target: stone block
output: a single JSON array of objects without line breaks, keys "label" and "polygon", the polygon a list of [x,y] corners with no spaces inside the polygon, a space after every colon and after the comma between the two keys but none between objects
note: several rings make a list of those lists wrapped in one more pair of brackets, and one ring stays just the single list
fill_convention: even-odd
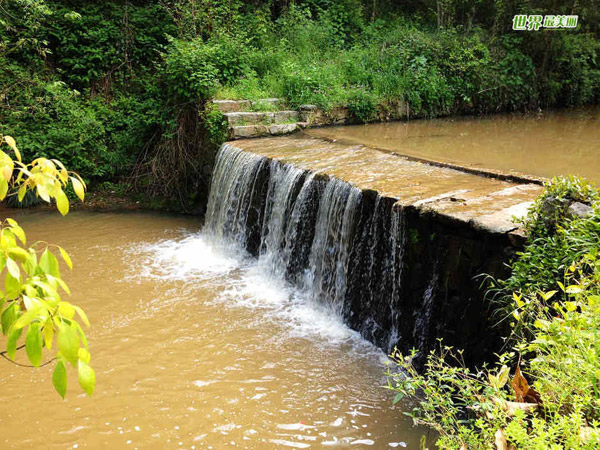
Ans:
[{"label": "stone block", "polygon": [[224,113],[235,112],[243,111],[251,108],[251,102],[247,100],[213,100],[213,104],[217,105],[219,107],[220,111]]}]

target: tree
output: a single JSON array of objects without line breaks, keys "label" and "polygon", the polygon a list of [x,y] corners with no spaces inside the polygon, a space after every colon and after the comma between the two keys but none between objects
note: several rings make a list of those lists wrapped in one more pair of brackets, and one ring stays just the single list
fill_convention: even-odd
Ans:
[{"label": "tree", "polygon": [[[94,392],[95,374],[90,365],[90,355],[85,334],[79,322],[89,326],[88,318],[81,308],[66,301],[61,297],[71,294],[67,284],[61,279],[58,254],[68,268],[72,268],[71,258],[62,247],[38,241],[27,248],[26,234],[15,220],[8,218],[0,222],[0,280],[4,277],[4,291],[0,290],[0,327],[3,335],[7,337],[5,351],[0,352],[1,357],[13,362],[17,351],[24,348],[32,367],[40,367],[56,361],[52,381],[57,392],[64,398],[67,388],[67,368],[69,364],[77,369],[79,383],[88,396]],[[17,195],[19,202],[30,191],[46,202],[55,202],[60,213],[65,216],[69,210],[69,202],[65,190],[70,184],[77,197],[83,200],[86,187],[79,175],[68,171],[60,161],[54,159],[38,158],[28,164],[23,163],[15,141],[12,137],[0,135],[0,202],[10,195]],[[55,355],[47,362],[42,362],[44,347]],[[14,158],[4,151],[14,154]]]}]

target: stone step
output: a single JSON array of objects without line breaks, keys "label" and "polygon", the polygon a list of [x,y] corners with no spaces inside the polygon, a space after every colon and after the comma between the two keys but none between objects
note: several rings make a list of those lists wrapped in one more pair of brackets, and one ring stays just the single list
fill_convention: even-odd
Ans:
[{"label": "stone step", "polygon": [[237,125],[229,128],[229,139],[240,139],[260,137],[286,135],[297,131],[309,125],[305,122],[294,122],[296,123],[272,124]]},{"label": "stone step", "polygon": [[220,110],[224,113],[240,111],[247,110],[251,108],[251,102],[247,100],[213,100],[212,103],[218,106]]},{"label": "stone step", "polygon": [[212,100],[212,103],[218,106],[221,112],[226,113],[246,111],[250,110],[253,108],[265,107],[278,108],[284,105],[283,99],[275,98],[266,98],[253,101],[247,100]]},{"label": "stone step", "polygon": [[228,121],[229,126],[247,125],[272,124],[291,122],[297,122],[300,116],[297,111],[279,111],[277,112],[228,112],[224,114]]}]

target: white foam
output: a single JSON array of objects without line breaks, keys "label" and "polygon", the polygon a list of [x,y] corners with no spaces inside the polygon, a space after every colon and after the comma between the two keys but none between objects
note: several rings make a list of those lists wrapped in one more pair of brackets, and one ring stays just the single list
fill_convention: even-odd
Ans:
[{"label": "white foam", "polygon": [[232,245],[220,245],[213,243],[211,239],[203,233],[196,233],[179,240],[167,240],[152,244],[142,245],[137,248],[138,252],[146,255],[143,266],[138,273],[145,278],[149,277],[176,280],[187,280],[191,278],[206,279],[225,275],[247,263],[249,257],[244,251]]},{"label": "white foam", "polygon": [[271,272],[267,264],[263,264],[238,247],[217,242],[205,233],[201,232],[188,235],[180,239],[168,240],[140,246],[132,250],[144,256],[142,267],[135,267],[136,277],[192,282],[209,280],[224,286],[222,293],[214,300],[221,302],[229,307],[243,307],[262,310],[261,320],[273,320],[287,329],[287,337],[296,338],[317,337],[324,343],[334,345],[349,344],[361,353],[374,353],[383,364],[386,360],[385,354],[363,339],[360,334],[346,326],[336,313],[313,298],[310,292],[301,290],[284,280],[282,276]]}]

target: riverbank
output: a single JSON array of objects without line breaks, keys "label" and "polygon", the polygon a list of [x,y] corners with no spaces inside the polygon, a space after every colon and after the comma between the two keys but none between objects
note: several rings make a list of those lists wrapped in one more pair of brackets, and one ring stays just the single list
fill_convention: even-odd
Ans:
[{"label": "riverbank", "polygon": [[0,76],[0,121],[2,133],[18,138],[27,160],[41,154],[56,157],[83,176],[91,188],[106,182],[131,182],[130,188],[154,200],[177,202],[182,210],[206,202],[212,164],[217,148],[227,139],[222,116],[206,103],[213,98],[283,98],[291,108],[313,104],[326,113],[345,106],[356,119],[367,123],[408,102],[412,118],[511,111],[526,111],[597,103],[600,90],[598,19],[586,5],[560,6],[552,14],[580,14],[579,28],[552,32],[514,32],[511,18],[522,11],[516,5],[485,1],[466,11],[458,2],[446,2],[436,13],[419,4],[396,5],[385,1],[338,0],[330,2],[259,2],[251,5],[237,0],[218,6],[206,1],[125,3],[113,2],[69,3],[40,0],[23,12],[18,1],[5,1],[0,16],[7,25],[1,31],[0,62],[4,68]]},{"label": "riverbank", "polygon": [[429,354],[425,372],[417,372],[414,365],[415,353],[395,354],[397,364],[408,373],[408,377],[391,373],[389,388],[397,392],[397,401],[410,397],[418,402],[410,414],[416,423],[430,426],[440,433],[439,447],[443,449],[556,449],[596,449],[600,444],[600,394],[597,389],[600,354],[598,337],[600,310],[600,203],[600,191],[581,180],[564,178],[553,180],[536,202],[524,224],[528,237],[526,246],[510,264],[511,274],[507,279],[493,280],[488,287],[498,324],[509,326],[504,353],[497,355],[495,363],[473,370],[464,365],[463,349],[447,347],[444,342]]}]

